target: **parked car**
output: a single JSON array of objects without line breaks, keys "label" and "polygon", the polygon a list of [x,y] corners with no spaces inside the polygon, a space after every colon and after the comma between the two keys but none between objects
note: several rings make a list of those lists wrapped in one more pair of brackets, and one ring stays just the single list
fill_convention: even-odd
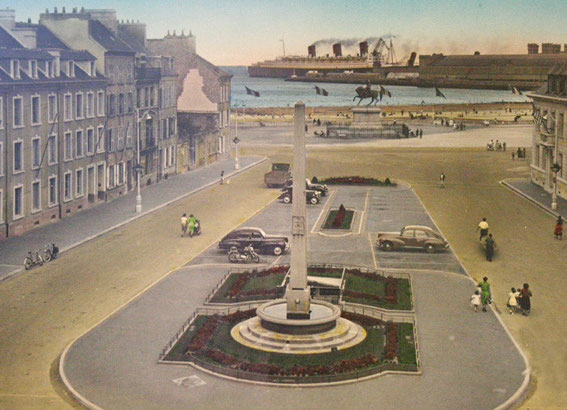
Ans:
[{"label": "parked car", "polygon": [[[306,189],[308,190],[312,190],[320,192],[321,196],[324,197],[328,193],[328,189],[327,185],[315,183],[312,183],[307,177],[306,180]],[[292,187],[293,180],[291,177],[286,183],[285,187]]]},{"label": "parked car", "polygon": [[242,250],[247,246],[252,245],[255,251],[262,253],[269,253],[279,256],[289,248],[289,242],[287,237],[281,236],[275,236],[267,235],[262,229],[255,227],[245,227],[234,230],[222,238],[219,242],[218,248],[229,251],[231,247],[236,246],[238,250]]},{"label": "parked car", "polygon": [[378,233],[377,239],[377,243],[380,248],[387,251],[396,249],[415,248],[420,248],[425,250],[426,252],[431,253],[447,248],[448,244],[445,240],[439,233],[428,227],[424,226],[417,226],[411,225],[402,228],[401,232],[383,233]]},{"label": "parked car", "polygon": [[291,168],[290,164],[286,163],[273,163],[271,171],[265,174],[264,180],[268,188],[271,188],[277,186],[285,186],[287,180],[291,178]]},{"label": "parked car", "polygon": [[[319,191],[311,190],[306,190],[306,199],[307,203],[312,204],[316,204],[320,202],[321,195]],[[279,197],[283,202],[287,204],[292,202],[293,196],[293,187],[288,187],[281,190],[283,191]]]}]

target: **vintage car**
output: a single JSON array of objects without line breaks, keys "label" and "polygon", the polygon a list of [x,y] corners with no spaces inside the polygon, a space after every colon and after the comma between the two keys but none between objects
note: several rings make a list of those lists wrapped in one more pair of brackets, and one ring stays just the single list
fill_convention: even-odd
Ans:
[{"label": "vintage car", "polygon": [[447,248],[448,244],[440,234],[429,227],[409,225],[402,228],[401,232],[388,232],[378,233],[377,240],[377,245],[383,250],[389,251],[390,250],[410,248],[420,248],[425,250],[426,252],[431,253]]},{"label": "vintage car", "polygon": [[[312,204],[316,204],[320,202],[321,194],[319,191],[311,190],[306,190],[306,199],[307,203]],[[282,189],[282,193],[279,197],[283,202],[287,204],[292,202],[293,196],[293,187],[287,187]]]},{"label": "vintage car", "polygon": [[218,248],[228,251],[231,247],[236,246],[240,251],[250,244],[253,246],[254,250],[260,253],[270,253],[277,256],[280,255],[289,248],[289,242],[287,237],[281,236],[275,236],[267,235],[262,229],[255,227],[245,227],[234,230],[225,236],[219,241]]},{"label": "vintage car", "polygon": [[[305,179],[306,183],[306,189],[309,190],[319,191],[322,197],[326,196],[328,192],[328,188],[327,185],[323,184],[313,183],[307,178]],[[286,188],[292,186],[293,180],[291,177],[286,183],[285,186]]]},{"label": "vintage car", "polygon": [[291,168],[290,164],[286,163],[273,163],[271,171],[264,175],[264,180],[268,188],[279,186],[285,186],[286,182],[291,178]]}]

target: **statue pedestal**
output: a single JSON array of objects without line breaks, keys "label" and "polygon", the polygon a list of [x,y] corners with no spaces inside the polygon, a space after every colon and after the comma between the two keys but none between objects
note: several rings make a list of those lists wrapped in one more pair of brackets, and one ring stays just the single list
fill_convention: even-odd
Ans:
[{"label": "statue pedestal", "polygon": [[288,287],[286,292],[287,310],[287,319],[310,319],[310,286],[302,289],[292,289]]},{"label": "statue pedestal", "polygon": [[381,125],[382,121],[381,115],[383,111],[377,107],[354,107],[350,109],[353,114],[353,126],[358,125],[362,125],[366,126],[371,125]]}]

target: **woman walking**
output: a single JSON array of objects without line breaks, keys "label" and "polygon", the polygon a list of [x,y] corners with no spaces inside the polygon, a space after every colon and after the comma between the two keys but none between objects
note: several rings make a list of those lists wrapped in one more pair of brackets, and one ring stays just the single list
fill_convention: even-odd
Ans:
[{"label": "woman walking", "polygon": [[482,311],[486,313],[486,307],[490,302],[491,304],[491,294],[490,285],[487,280],[489,278],[485,277],[484,277],[482,282],[478,284],[478,286],[481,290],[481,302],[483,306]]},{"label": "woman walking", "polygon": [[531,302],[530,298],[532,297],[532,294],[527,283],[524,283],[523,287],[520,292],[520,306],[522,311],[522,315],[527,316],[529,315],[531,308]]},{"label": "woman walking", "polygon": [[555,238],[560,240],[562,239],[563,229],[563,220],[561,216],[558,216],[558,217],[554,231]]}]

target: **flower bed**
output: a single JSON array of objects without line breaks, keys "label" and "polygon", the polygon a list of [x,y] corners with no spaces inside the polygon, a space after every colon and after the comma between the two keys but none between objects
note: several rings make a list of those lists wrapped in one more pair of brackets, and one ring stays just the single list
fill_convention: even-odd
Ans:
[{"label": "flower bed", "polygon": [[410,285],[408,279],[401,278],[385,277],[374,272],[362,271],[358,269],[347,269],[345,272],[346,280],[345,287],[343,291],[343,298],[345,301],[362,304],[367,304],[384,308],[404,310],[411,310],[412,306]]},{"label": "flower bed", "polygon": [[331,177],[324,179],[318,181],[322,184],[337,185],[362,185],[385,186],[397,186],[397,183],[393,182],[388,178],[382,180],[374,178],[355,176],[344,176],[340,177]]},{"label": "flower bed", "polygon": [[343,269],[342,268],[327,266],[308,266],[307,271],[308,276],[326,277],[335,278],[341,278]]},{"label": "flower bed", "polygon": [[330,210],[328,214],[324,224],[323,223],[322,229],[335,229],[350,230],[351,226],[354,215],[354,210],[345,210],[342,218],[339,218],[339,210]]},{"label": "flower bed", "polygon": [[240,273],[236,272],[231,274],[220,288],[211,298],[208,302],[217,303],[225,303],[238,302],[250,300],[257,300],[263,298],[269,299],[270,298],[281,297],[283,293],[283,289],[278,288],[285,276],[289,268],[286,264],[259,271],[255,270]]}]

